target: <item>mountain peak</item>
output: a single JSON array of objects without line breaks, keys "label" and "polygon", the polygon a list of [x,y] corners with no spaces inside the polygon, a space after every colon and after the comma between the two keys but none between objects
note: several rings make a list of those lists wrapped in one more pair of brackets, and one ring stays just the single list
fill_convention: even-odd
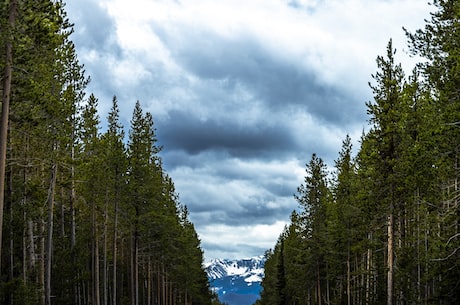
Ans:
[{"label": "mountain peak", "polygon": [[260,292],[261,288],[260,284],[264,275],[264,270],[265,256],[258,256],[244,259],[214,259],[205,264],[205,269],[207,273],[210,284],[214,291],[218,294],[220,301],[232,305],[236,305],[253,304],[260,296]]}]

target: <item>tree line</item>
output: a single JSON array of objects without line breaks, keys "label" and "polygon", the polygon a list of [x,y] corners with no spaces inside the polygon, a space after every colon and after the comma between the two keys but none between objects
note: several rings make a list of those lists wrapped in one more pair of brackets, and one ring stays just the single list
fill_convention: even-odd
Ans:
[{"label": "tree line", "polygon": [[85,92],[89,79],[77,57],[75,47],[70,38],[74,27],[67,18],[63,1],[35,0],[11,0],[0,3],[0,32],[2,84],[2,100],[0,153],[0,304],[59,304],[94,305],[151,304],[161,305],[184,304],[219,304],[211,290],[203,266],[203,254],[198,237],[185,206],[180,203],[172,180],[163,169],[152,114],[144,112],[139,102],[135,105],[127,137],[120,122],[118,100],[114,96],[111,109],[107,117],[108,129],[101,133],[101,122],[97,112],[98,98]]},{"label": "tree line", "polygon": [[280,236],[274,248],[266,252],[265,277],[262,282],[263,290],[258,305],[388,304],[434,304],[460,304],[460,180],[460,2],[455,0],[434,0],[435,9],[424,28],[412,33],[405,30],[411,53],[422,58],[408,77],[395,59],[396,51],[389,40],[385,56],[377,56],[377,70],[370,83],[374,98],[366,104],[369,117],[369,130],[361,135],[359,150],[354,155],[349,135],[344,141],[333,171],[329,172],[323,160],[314,153],[306,166],[305,178],[295,196],[300,208],[291,214],[290,222]]}]

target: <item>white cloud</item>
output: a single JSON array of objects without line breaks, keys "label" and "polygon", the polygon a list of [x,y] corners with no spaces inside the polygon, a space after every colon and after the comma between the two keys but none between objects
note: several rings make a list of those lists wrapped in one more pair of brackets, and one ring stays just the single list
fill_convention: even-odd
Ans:
[{"label": "white cloud", "polygon": [[[364,103],[371,98],[367,83],[376,69],[375,57],[383,53],[390,37],[398,49],[398,57],[408,68],[413,62],[402,51],[407,43],[401,26],[413,30],[422,27],[430,8],[423,0],[202,0],[186,1],[164,0],[102,0],[97,4],[89,0],[70,2],[70,17],[75,17],[78,54],[93,79],[89,89],[99,97],[102,118],[110,106],[112,95],[118,95],[123,120],[128,124],[136,99],[159,121],[159,134],[168,134],[172,139],[159,139],[167,144],[163,153],[171,175],[183,202],[190,207],[191,217],[204,244],[206,257],[236,257],[260,254],[254,252],[272,247],[296,204],[292,196],[304,175],[304,166],[314,151],[332,166],[346,133],[352,134],[355,143],[366,123]],[[211,133],[204,128],[216,128]]]},{"label": "white cloud", "polygon": [[242,226],[230,226],[223,224],[218,225],[215,224],[203,227],[199,235],[204,245],[208,244],[213,245],[224,245],[229,250],[223,251],[220,249],[212,250],[205,253],[206,260],[223,257],[232,259],[235,258],[243,258],[264,254],[262,253],[254,253],[248,252],[248,248],[261,249],[267,250],[274,247],[274,243],[288,222],[288,217],[287,219],[278,221],[271,224],[250,224]]}]

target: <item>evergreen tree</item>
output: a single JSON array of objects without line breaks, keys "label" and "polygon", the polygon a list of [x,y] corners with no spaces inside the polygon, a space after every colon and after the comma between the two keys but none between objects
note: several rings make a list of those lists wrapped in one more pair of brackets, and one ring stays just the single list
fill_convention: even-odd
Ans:
[{"label": "evergreen tree", "polygon": [[326,166],[322,159],[313,154],[311,159],[306,168],[306,174],[304,184],[298,187],[297,193],[295,197],[302,209],[300,216],[302,224],[301,227],[303,237],[305,241],[304,263],[305,267],[304,271],[310,276],[307,279],[309,293],[312,297],[313,304],[321,305],[324,299],[328,298],[326,291],[328,287],[326,281],[328,267],[326,261],[327,250],[325,246],[327,243],[327,224],[326,220],[328,207],[331,199],[330,191],[328,187]]},{"label": "evergreen tree", "polygon": [[356,260],[362,254],[357,250],[360,244],[366,237],[365,225],[363,221],[363,216],[360,208],[357,204],[357,176],[354,162],[352,158],[352,149],[351,138],[347,135],[342,144],[342,149],[339,153],[339,157],[335,162],[336,169],[333,190],[334,201],[330,209],[330,216],[328,217],[329,231],[328,245],[332,250],[329,259],[331,278],[335,284],[333,294],[333,298],[335,303],[352,305],[352,272],[357,269]]},{"label": "evergreen tree", "polygon": [[[118,99],[114,96],[112,102],[112,107],[107,118],[108,124],[108,129],[102,139],[105,146],[104,163],[105,167],[106,205],[112,205],[105,211],[105,216],[107,220],[113,221],[112,226],[112,274],[106,274],[110,271],[105,267],[105,278],[108,277],[112,279],[111,299],[113,305],[117,305],[118,295],[118,280],[119,276],[118,267],[119,263],[118,259],[119,227],[120,210],[124,208],[122,204],[124,197],[125,176],[127,165],[127,161],[126,150],[123,142],[124,136],[123,128],[120,124],[119,119]],[[110,290],[107,282],[104,289],[104,305],[109,298],[108,293]],[[110,236],[108,227],[104,235],[106,239]]]},{"label": "evergreen tree", "polygon": [[1,272],[3,224],[3,216],[5,195],[4,197],[5,188],[4,185],[5,178],[7,143],[9,118],[9,114],[11,94],[11,80],[13,75],[12,71],[13,59],[13,31],[16,21],[17,2],[14,0],[9,3],[8,18],[8,23],[0,25],[1,27],[8,29],[4,32],[2,32],[2,39],[5,43],[4,67],[2,93],[2,108],[0,124],[0,270]]},{"label": "evergreen tree", "polygon": [[[356,157],[352,161],[350,138],[346,138],[336,163],[336,173],[332,191],[333,197],[328,196],[325,168],[315,155],[307,166],[307,176],[296,197],[303,209],[298,217],[293,213],[290,226],[283,231],[274,250],[269,252],[260,304],[277,304],[282,286],[285,303],[309,304],[457,304],[459,299],[459,276],[458,189],[459,113],[458,104],[458,15],[460,7],[457,0],[434,0],[437,10],[424,29],[408,35],[413,52],[428,59],[414,70],[406,81],[401,65],[395,64],[395,52],[390,41],[387,48],[387,55],[377,57],[378,71],[373,77],[375,83],[371,85],[375,99],[367,104],[371,129],[361,137],[361,146]],[[276,281],[282,272],[283,285]],[[303,284],[294,285],[296,280]]]},{"label": "evergreen tree", "polygon": [[[4,131],[9,127],[8,137],[2,133],[0,146],[9,154],[4,159],[5,176],[1,185],[4,189],[1,193],[6,211],[2,227],[0,278],[0,303],[5,304],[44,304],[59,303],[84,305],[93,304],[170,304],[174,303],[217,304],[215,295],[211,294],[202,263],[203,255],[198,237],[191,222],[179,210],[178,198],[171,178],[163,171],[152,116],[144,113],[137,102],[126,149],[124,143],[124,133],[119,121],[119,112],[116,97],[108,117],[108,129],[103,135],[99,133],[98,101],[94,95],[84,100],[86,86],[89,80],[84,75],[83,66],[79,63],[71,40],[72,26],[67,19],[62,1],[4,1],[0,6],[1,21],[0,44],[6,46],[7,52],[0,58],[0,66],[5,70],[2,105],[8,109],[2,110]],[[13,79],[11,75],[11,66],[15,67]]]},{"label": "evergreen tree", "polygon": [[303,264],[303,260],[304,252],[309,250],[304,248],[302,234],[300,217],[296,211],[292,211],[289,225],[283,234],[284,238],[283,245],[283,263],[284,275],[283,275],[285,284],[284,291],[285,304],[302,304],[307,297],[306,293],[307,287],[306,283],[307,281],[307,275],[304,271]]},{"label": "evergreen tree", "polygon": [[458,229],[459,209],[458,182],[460,174],[459,166],[460,138],[460,78],[459,67],[460,59],[458,42],[460,38],[459,14],[460,8],[458,1],[450,0],[435,0],[433,3],[437,10],[432,13],[431,20],[427,21],[425,28],[412,33],[406,31],[413,53],[423,57],[428,60],[420,65],[430,87],[436,112],[437,124],[432,131],[434,153],[437,158],[436,166],[439,180],[442,200],[436,204],[437,221],[441,224],[438,233],[439,243],[436,247],[440,250],[433,253],[432,260],[437,263],[431,266],[441,274],[439,283],[438,298],[443,301],[452,305],[460,301],[458,275],[460,271],[459,257],[460,241]]},{"label": "evergreen tree", "polygon": [[377,84],[370,87],[373,89],[375,103],[368,103],[368,113],[371,117],[370,121],[374,128],[373,136],[376,137],[377,148],[379,155],[375,160],[376,164],[376,168],[380,174],[376,179],[381,186],[376,191],[380,193],[379,200],[385,208],[387,217],[387,239],[386,243],[387,251],[387,305],[392,305],[394,302],[394,259],[395,235],[395,216],[401,208],[402,203],[398,191],[398,185],[397,160],[400,154],[400,149],[398,146],[401,141],[401,94],[404,76],[401,65],[395,65],[394,58],[395,51],[392,46],[391,39],[387,47],[387,57],[386,59],[381,56],[377,57],[377,64],[380,70],[373,77]]}]

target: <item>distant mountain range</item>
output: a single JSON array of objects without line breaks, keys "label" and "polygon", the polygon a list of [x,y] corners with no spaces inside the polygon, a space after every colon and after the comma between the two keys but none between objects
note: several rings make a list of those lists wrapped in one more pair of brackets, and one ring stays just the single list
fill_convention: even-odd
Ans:
[{"label": "distant mountain range", "polygon": [[236,260],[222,259],[216,259],[209,262],[205,265],[209,281],[212,288],[218,295],[220,301],[229,305],[252,305],[256,300],[260,298],[261,282],[264,275],[264,268],[265,258],[262,256],[252,258]]}]

